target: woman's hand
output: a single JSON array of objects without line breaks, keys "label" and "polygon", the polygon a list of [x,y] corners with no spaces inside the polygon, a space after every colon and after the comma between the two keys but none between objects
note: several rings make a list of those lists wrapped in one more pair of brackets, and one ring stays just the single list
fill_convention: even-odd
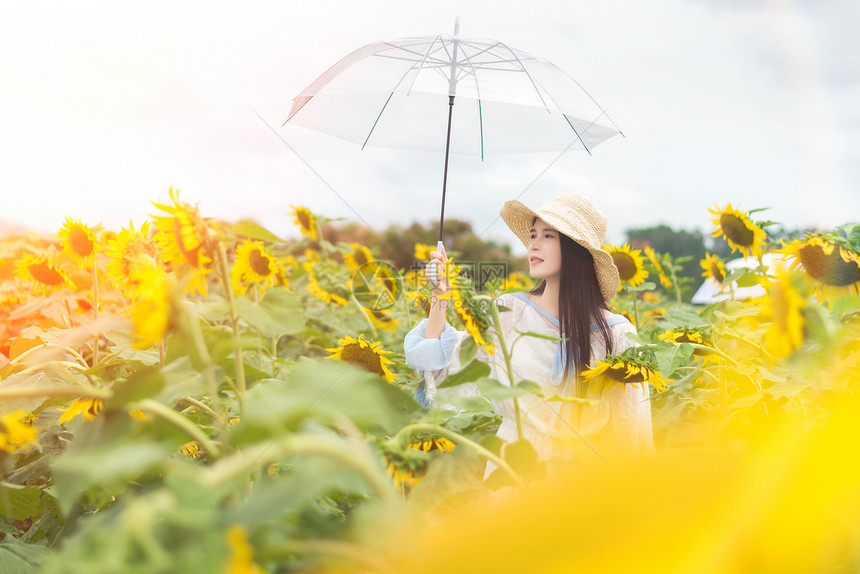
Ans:
[{"label": "woman's hand", "polygon": [[430,284],[434,295],[441,295],[446,293],[451,289],[447,280],[444,274],[445,272],[447,257],[443,246],[440,251],[431,251],[430,256],[430,260],[425,267],[425,277]]}]

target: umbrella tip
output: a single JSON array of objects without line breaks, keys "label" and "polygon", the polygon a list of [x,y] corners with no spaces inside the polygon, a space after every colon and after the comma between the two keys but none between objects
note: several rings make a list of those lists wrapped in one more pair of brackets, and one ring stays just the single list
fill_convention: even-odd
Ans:
[{"label": "umbrella tip", "polygon": [[454,32],[453,36],[454,34],[455,37],[459,35],[459,24],[460,18],[458,14],[455,18]]}]

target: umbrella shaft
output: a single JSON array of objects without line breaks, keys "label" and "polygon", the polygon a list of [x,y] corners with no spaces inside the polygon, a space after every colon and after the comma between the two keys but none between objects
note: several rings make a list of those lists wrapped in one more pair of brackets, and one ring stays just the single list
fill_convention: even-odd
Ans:
[{"label": "umbrella shaft", "polygon": [[454,102],[454,96],[449,95],[449,109],[447,131],[445,154],[443,179],[441,211],[440,215],[439,234],[438,240],[439,242],[443,241],[443,234],[444,214],[447,182],[448,164],[450,145],[452,114]]}]

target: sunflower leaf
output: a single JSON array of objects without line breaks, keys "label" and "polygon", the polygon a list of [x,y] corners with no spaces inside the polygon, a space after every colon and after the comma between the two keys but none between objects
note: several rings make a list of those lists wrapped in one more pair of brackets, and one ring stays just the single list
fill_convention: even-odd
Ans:
[{"label": "sunflower leaf", "polygon": [[40,490],[34,486],[23,486],[6,483],[0,483],[0,512],[4,516],[10,517],[19,520],[23,520],[35,516],[39,509],[40,497]]},{"label": "sunflower leaf", "polygon": [[551,402],[559,402],[589,406],[595,406],[606,402],[604,399],[590,399],[571,396],[561,396],[556,394],[551,397],[547,398],[546,401]]},{"label": "sunflower leaf", "polygon": [[652,282],[645,282],[640,285],[634,287],[629,285],[625,285],[625,289],[632,292],[649,291],[656,289],[656,283]]},{"label": "sunflower leaf", "polygon": [[118,408],[125,404],[153,396],[159,393],[165,386],[165,378],[162,371],[158,367],[152,366],[146,366],[136,371],[125,380],[117,382],[112,388],[114,392],[112,397],[105,402],[105,408],[109,409]]},{"label": "sunflower leaf", "polygon": [[469,364],[475,357],[477,353],[477,345],[472,337],[465,337],[461,346],[459,357],[460,364]]},{"label": "sunflower leaf", "polygon": [[663,377],[671,377],[676,370],[692,356],[693,352],[693,347],[688,343],[682,343],[678,345],[673,344],[669,346],[660,345],[654,352],[655,357],[657,361],[659,370]]},{"label": "sunflower leaf", "polygon": [[465,383],[472,382],[490,374],[490,366],[484,362],[477,359],[472,359],[463,369],[456,373],[449,376],[436,387],[439,388],[447,388],[457,386]]},{"label": "sunflower leaf", "polygon": [[243,221],[236,224],[232,227],[232,231],[239,236],[255,240],[266,241],[276,243],[284,243],[285,241],[265,228],[256,223],[248,221]]},{"label": "sunflower leaf", "polygon": [[532,444],[525,440],[521,440],[505,445],[503,452],[505,460],[516,472],[524,477],[539,480],[544,479],[546,472],[545,463],[539,462],[537,452]]},{"label": "sunflower leaf", "polygon": [[752,209],[747,212],[748,215],[750,215],[754,213],[765,211],[769,209],[771,209],[771,207],[763,207],[765,208],[760,208]]},{"label": "sunflower leaf", "polygon": [[256,302],[244,297],[237,298],[236,303],[240,316],[252,327],[260,331],[263,335],[270,336],[286,335],[298,333],[305,327],[305,319],[300,297],[283,289],[272,289],[267,291],[261,302]]},{"label": "sunflower leaf", "polygon": [[536,383],[529,381],[521,381],[512,387],[499,382],[499,381],[485,377],[476,381],[479,390],[484,397],[493,400],[504,400],[518,397],[530,394],[535,394],[540,396],[540,388]]},{"label": "sunflower leaf", "polygon": [[533,331],[521,331],[517,329],[513,330],[519,334],[519,335],[538,338],[553,341],[563,341],[564,339],[556,336],[544,334]]}]

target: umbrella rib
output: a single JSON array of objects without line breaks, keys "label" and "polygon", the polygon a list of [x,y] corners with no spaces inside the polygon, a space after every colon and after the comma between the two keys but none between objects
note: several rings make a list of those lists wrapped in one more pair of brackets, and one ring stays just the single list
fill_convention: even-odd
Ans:
[{"label": "umbrella rib", "polygon": [[[411,94],[414,85],[417,80],[423,66],[423,65],[427,58],[436,41],[440,39],[440,35],[436,35],[430,43],[421,61],[418,66],[412,83],[407,91],[407,95]],[[414,70],[414,64],[413,67]]]},{"label": "umbrella rib", "polygon": [[549,113],[549,110],[546,105],[546,103],[530,73],[528,72],[520,59],[512,49],[502,42],[499,42],[499,44],[505,47],[517,61],[521,67],[522,71],[530,81],[542,103]]},{"label": "umbrella rib", "polygon": [[371,129],[362,145],[361,150],[363,150],[367,144],[368,141],[376,127],[381,116],[388,104],[392,97],[394,93],[393,91],[389,95],[385,103],[379,113]]},{"label": "umbrella rib", "polygon": [[[586,151],[592,156],[591,152],[588,147],[584,142],[581,137],[579,133],[570,121],[567,114],[562,113],[563,116],[568,124],[574,132]],[[593,125],[593,121],[591,125]],[[587,131],[587,127],[585,131]]]}]

